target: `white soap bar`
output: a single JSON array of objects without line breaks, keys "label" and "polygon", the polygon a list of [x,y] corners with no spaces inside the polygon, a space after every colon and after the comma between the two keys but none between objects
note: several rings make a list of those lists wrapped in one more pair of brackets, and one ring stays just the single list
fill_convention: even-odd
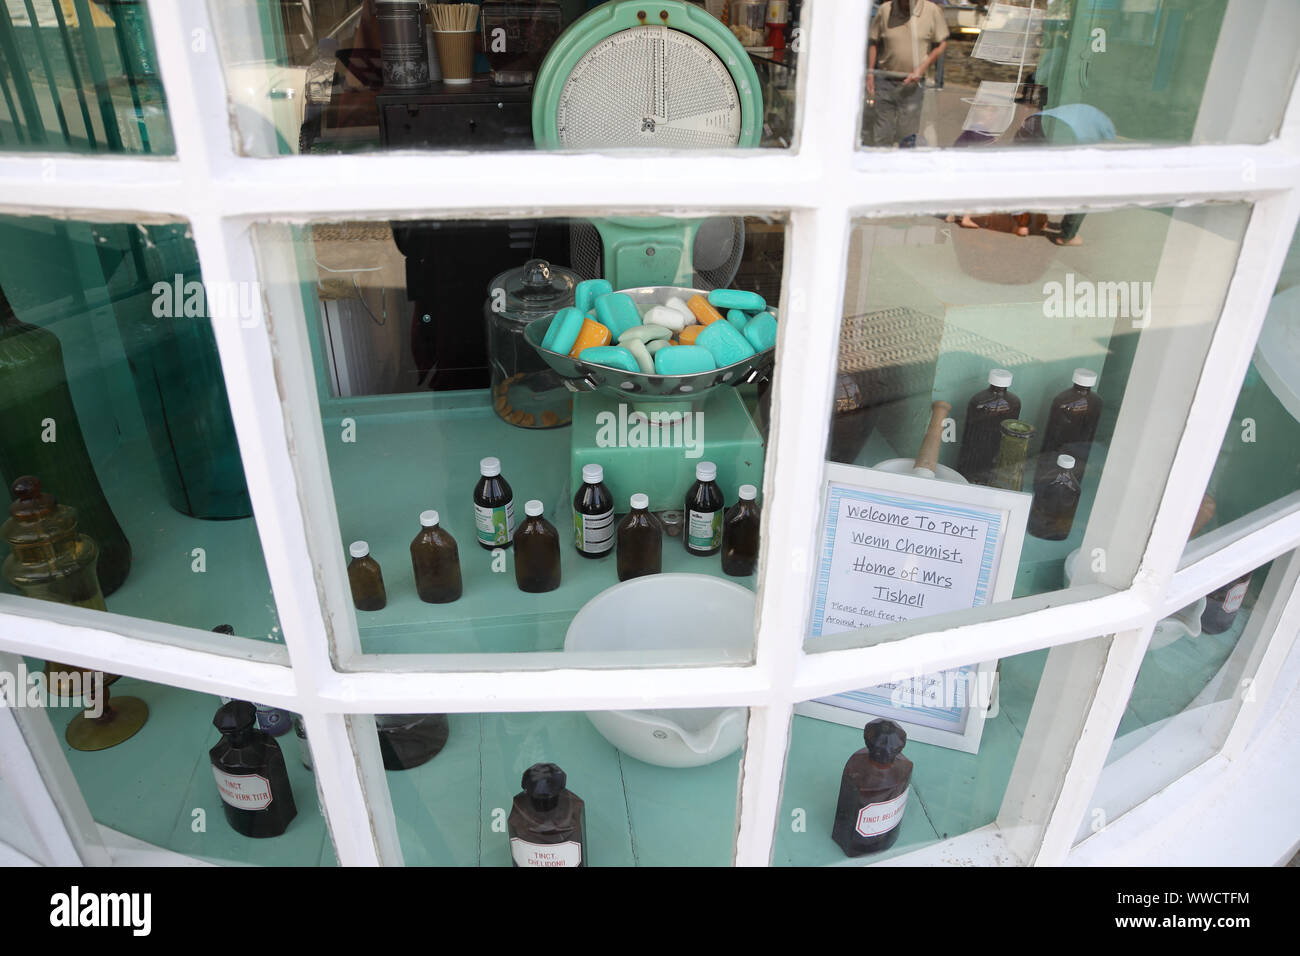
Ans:
[{"label": "white soap bar", "polygon": [[647,311],[643,319],[646,324],[659,326],[679,333],[689,321],[681,312],[667,306],[656,305]]},{"label": "white soap bar", "polygon": [[695,316],[685,301],[677,296],[670,296],[665,303],[666,307],[673,309],[683,315],[687,324],[693,324],[697,321]]}]

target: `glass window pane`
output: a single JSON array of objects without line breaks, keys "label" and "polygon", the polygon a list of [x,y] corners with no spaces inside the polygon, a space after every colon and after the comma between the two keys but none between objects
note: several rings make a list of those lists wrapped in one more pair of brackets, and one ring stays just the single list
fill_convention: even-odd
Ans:
[{"label": "glass window pane", "polygon": [[[1274,136],[1293,81],[1298,59],[1291,38],[1300,26],[1300,8],[1284,2],[1246,5],[1220,0],[1153,0],[1136,4],[1091,0],[999,0],[981,4],[887,1],[873,4],[868,46],[869,73],[863,117],[862,145],[881,148],[1107,144],[1261,142]],[[1252,108],[1239,107],[1248,98]]]},{"label": "glass window pane", "polygon": [[[210,316],[217,306],[202,282],[196,251],[186,225],[107,224],[0,216],[0,477],[14,502],[3,535],[5,591],[205,630],[228,624],[239,635],[271,641],[283,639],[248,495]],[[248,313],[254,282],[229,290],[228,322]],[[53,563],[43,556],[51,547],[66,555]],[[71,561],[77,572],[68,573],[61,560]]]},{"label": "glass window pane", "polygon": [[0,150],[169,154],[174,152],[166,102],[159,74],[146,3],[141,0],[6,0],[0,7]]},{"label": "glass window pane", "polygon": [[[377,716],[376,721],[404,858],[408,866],[670,866],[727,866],[732,862],[741,753],[747,721],[746,708],[699,710]],[[548,787],[560,798],[552,807],[545,794]],[[550,768],[562,770],[563,782]]]},{"label": "glass window pane", "polygon": [[[582,0],[544,0],[526,4],[496,1],[429,5],[417,0],[329,0],[311,3],[242,0],[212,5],[236,117],[238,150],[253,156],[419,148],[466,150],[789,147],[794,136],[794,93],[799,44],[799,1],[732,0],[729,28],[721,22],[727,3],[666,0],[653,8],[625,0],[593,10]],[[650,52],[661,49],[664,58],[656,68]]]},{"label": "glass window pane", "polygon": [[[306,312],[343,554],[355,544],[369,553],[351,560],[355,573],[382,576],[383,600],[366,600],[360,576],[352,593],[364,653],[509,652],[575,650],[617,653],[632,665],[654,650],[748,659],[752,645],[754,562],[771,373],[784,250],[784,224],[748,216],[698,221],[664,219],[370,222],[263,228],[261,245],[273,311]],[[622,614],[629,602],[683,615],[675,625]],[[697,610],[715,598],[726,607],[724,623]],[[540,514],[518,547],[530,501],[539,502]],[[634,496],[643,494],[648,517],[631,518]],[[556,534],[555,546],[536,536]]]},{"label": "glass window pane", "polygon": [[[831,410],[823,542],[810,647],[818,650],[866,639],[865,633],[832,635],[1046,592],[1091,580],[1126,587],[1140,554],[1124,542],[1146,540],[1133,523],[1151,521],[1164,473],[1136,490],[1129,482],[1136,462],[1171,454],[1190,396],[1232,272],[1249,208],[1228,205],[1193,209],[1126,209],[1088,215],[1068,214],[1051,227],[1040,213],[863,220],[853,230],[834,405]],[[1121,509],[1134,509],[1122,534],[1113,526]]]},{"label": "glass window pane", "polygon": [[1254,677],[1259,658],[1276,633],[1271,617],[1290,596],[1296,579],[1294,555],[1288,555],[1229,581],[1187,607],[1158,622],[1126,705],[1089,813],[1076,837],[1081,841],[1218,752],[1244,700],[1255,700]]},{"label": "glass window pane", "polygon": [[[244,704],[250,723],[235,736],[224,737],[213,724],[224,701],[214,696],[127,677],[118,677],[27,659],[26,673],[14,672],[14,687],[26,690],[25,706],[44,706],[60,745],[96,823],[159,848],[214,863],[295,866],[332,865],[336,859],[319,805],[308,752],[294,732],[294,715],[282,710]],[[255,760],[247,756],[260,751],[250,741],[265,747],[265,756]]]}]

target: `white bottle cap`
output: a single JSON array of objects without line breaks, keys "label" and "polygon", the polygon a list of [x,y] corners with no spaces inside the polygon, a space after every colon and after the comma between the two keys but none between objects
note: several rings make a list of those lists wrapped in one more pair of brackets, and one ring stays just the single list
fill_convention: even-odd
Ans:
[{"label": "white bottle cap", "polygon": [[1095,385],[1098,379],[1098,374],[1090,369],[1079,368],[1074,370],[1072,377],[1072,381],[1077,385],[1090,388]]},{"label": "white bottle cap", "polygon": [[745,484],[740,486],[738,491],[739,499],[744,500],[752,500],[756,499],[757,490],[755,486],[751,484]]},{"label": "white bottle cap", "polygon": [[525,504],[525,514],[530,517],[542,516],[544,509],[543,503],[538,499],[528,500]]},{"label": "white bottle cap", "polygon": [[643,493],[636,493],[631,496],[630,501],[631,508],[635,510],[643,510],[648,508],[649,500],[647,495]]},{"label": "white bottle cap", "polygon": [[493,457],[488,457],[480,460],[480,472],[482,476],[491,477],[500,475],[501,471],[500,459]]},{"label": "white bottle cap", "polygon": [[717,472],[716,464],[709,461],[702,461],[697,464],[695,474],[698,481],[711,481],[715,480]]},{"label": "white bottle cap", "polygon": [[603,481],[603,469],[601,465],[597,464],[587,464],[582,467],[582,478],[584,483],[591,484],[599,483]]},{"label": "white bottle cap", "polygon": [[997,387],[1004,388],[1010,387],[1013,377],[1012,372],[1004,369],[994,369],[990,371],[988,379],[990,385]]},{"label": "white bottle cap", "polygon": [[349,550],[350,555],[354,558],[361,558],[367,556],[370,550],[367,542],[361,540],[350,543]]},{"label": "white bottle cap", "polygon": [[435,510],[428,510],[421,512],[419,518],[420,522],[423,527],[436,527],[439,523],[439,513]]},{"label": "white bottle cap", "polygon": [[1072,470],[1075,466],[1076,462],[1074,457],[1066,454],[1058,455],[1057,464],[1062,469]]}]

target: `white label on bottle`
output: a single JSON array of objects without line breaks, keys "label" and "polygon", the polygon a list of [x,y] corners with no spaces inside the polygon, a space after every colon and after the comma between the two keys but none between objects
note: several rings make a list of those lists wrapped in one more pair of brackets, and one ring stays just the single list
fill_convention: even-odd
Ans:
[{"label": "white label on bottle", "polygon": [[512,540],[515,527],[515,519],[512,499],[506,503],[504,507],[490,508],[475,504],[476,536],[482,544],[503,546]]},{"label": "white label on bottle", "polygon": [[260,775],[235,775],[227,773],[214,766],[213,773],[219,793],[223,802],[233,807],[251,810],[262,810],[270,806],[272,799],[271,785],[269,779]]},{"label": "white label on bottle", "polygon": [[687,526],[688,546],[695,550],[710,551],[720,546],[723,514],[722,510],[711,512],[701,512],[690,510],[687,516]]},{"label": "white label on bottle", "polygon": [[896,797],[887,801],[868,804],[859,811],[855,828],[856,832],[863,837],[873,837],[886,833],[900,824],[904,813],[910,788],[909,787]]},{"label": "white label on bottle", "polygon": [[1233,586],[1228,592],[1223,602],[1223,610],[1227,613],[1234,613],[1241,607],[1248,587],[1248,581]]},{"label": "white label on bottle", "polygon": [[582,848],[580,843],[572,841],[556,844],[534,844],[518,838],[511,838],[511,851],[514,862],[520,867],[578,867],[582,861]]},{"label": "white label on bottle", "polygon": [[603,515],[587,515],[575,512],[575,539],[577,548],[588,553],[604,553],[613,548],[615,541],[615,517],[613,509]]}]

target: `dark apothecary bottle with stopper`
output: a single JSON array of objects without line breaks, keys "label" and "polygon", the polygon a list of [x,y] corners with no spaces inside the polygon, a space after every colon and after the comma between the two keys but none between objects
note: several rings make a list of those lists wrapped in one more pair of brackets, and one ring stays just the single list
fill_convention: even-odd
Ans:
[{"label": "dark apothecary bottle with stopper", "polygon": [[615,548],[615,533],[616,527],[613,495],[603,481],[603,467],[597,464],[587,464],[582,467],[582,486],[576,494],[573,502],[575,534],[575,545],[579,554],[588,558],[600,558],[610,553]]},{"label": "dark apothecary bottle with stopper", "polygon": [[685,531],[683,538],[687,552],[694,555],[705,556],[717,553],[721,546],[722,523],[725,505],[724,495],[716,481],[717,470],[714,462],[703,461],[696,464],[696,480],[685,495],[684,518]]},{"label": "dark apothecary bottle with stopper", "polygon": [[865,747],[855,752],[845,764],[831,837],[849,857],[886,850],[897,842],[908,798],[913,763],[901,754],[907,738],[903,729],[893,721],[877,718],[864,727]]},{"label": "dark apothecary bottle with stopper", "polygon": [[1018,418],[1021,410],[1021,400],[1008,390],[1012,382],[1012,372],[1002,369],[992,369],[988,376],[989,387],[975,394],[968,403],[956,470],[971,483],[987,485],[991,482],[993,468],[1001,440],[1000,426],[1003,421]]},{"label": "dark apothecary bottle with stopper", "polygon": [[1220,634],[1232,627],[1248,589],[1253,572],[1250,572],[1211,592],[1206,597],[1206,607],[1201,616],[1201,631],[1206,634]]},{"label": "dark apothecary bottle with stopper", "polygon": [[284,833],[297,812],[282,752],[273,737],[255,728],[256,713],[253,705],[245,701],[235,700],[221,705],[212,721],[223,737],[210,751],[213,773],[228,821],[233,829],[245,836],[257,838],[274,837]]},{"label": "dark apothecary bottle with stopper", "polygon": [[1080,498],[1080,486],[1074,472],[1076,463],[1072,455],[1060,454],[1057,459],[1055,467],[1045,473],[1035,482],[1033,499],[1028,518],[1027,532],[1043,540],[1062,540],[1068,537]]},{"label": "dark apothecary bottle with stopper", "polygon": [[1071,455],[1076,461],[1076,478],[1081,484],[1101,414],[1103,403],[1101,397],[1092,391],[1098,379],[1097,373],[1088,369],[1074,369],[1072,377],[1073,386],[1057,395],[1051,400],[1035,477],[1035,485],[1052,471],[1060,454]]},{"label": "dark apothecary bottle with stopper", "polygon": [[657,517],[648,510],[649,500],[647,494],[632,494],[630,501],[631,511],[620,523],[617,530],[617,570],[619,581],[625,581],[638,576],[660,573],[662,569],[663,528]]},{"label": "dark apothecary bottle with stopper", "polygon": [[724,573],[733,576],[747,576],[754,573],[758,560],[760,525],[760,510],[756,501],[757,489],[753,484],[740,485],[738,503],[727,511],[723,525],[721,551],[721,563]]},{"label": "dark apothecary bottle with stopper", "polygon": [[515,533],[515,518],[512,488],[501,474],[501,461],[493,456],[480,460],[480,478],[474,489],[473,495],[475,514],[476,538],[481,547],[487,550],[510,547]]},{"label": "dark apothecary bottle with stopper", "polygon": [[346,568],[355,608],[364,611],[376,611],[386,607],[386,593],[381,570],[378,563],[370,554],[368,543],[364,541],[355,541],[348,547],[352,559]]},{"label": "dark apothecary bottle with stopper", "polygon": [[563,770],[554,763],[538,763],[527,769],[522,776],[522,792],[515,796],[508,820],[508,827],[512,860],[514,867],[572,867],[587,866],[584,801],[566,788],[567,778]]},{"label": "dark apothecary bottle with stopper", "polygon": [[558,588],[561,582],[561,563],[559,535],[555,527],[543,517],[544,507],[542,501],[533,499],[525,503],[525,520],[515,533],[515,570],[517,585],[520,590],[532,593],[547,592]]},{"label": "dark apothecary bottle with stopper", "polygon": [[417,592],[421,601],[436,604],[454,602],[462,596],[463,588],[457,543],[452,535],[439,525],[439,513],[435,510],[425,510],[419,516],[422,529],[411,542],[410,551]]}]

